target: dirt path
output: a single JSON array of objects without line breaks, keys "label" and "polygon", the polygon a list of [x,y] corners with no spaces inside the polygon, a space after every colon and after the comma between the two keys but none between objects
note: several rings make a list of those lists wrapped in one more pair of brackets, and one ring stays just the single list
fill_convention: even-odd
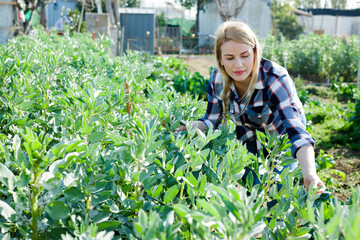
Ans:
[{"label": "dirt path", "polygon": [[213,65],[214,66],[216,65],[216,61],[215,56],[181,56],[180,58],[184,59],[185,63],[186,62],[189,67],[190,72],[195,73],[193,72],[198,72],[203,76],[207,78],[210,74],[209,71],[209,67]]}]

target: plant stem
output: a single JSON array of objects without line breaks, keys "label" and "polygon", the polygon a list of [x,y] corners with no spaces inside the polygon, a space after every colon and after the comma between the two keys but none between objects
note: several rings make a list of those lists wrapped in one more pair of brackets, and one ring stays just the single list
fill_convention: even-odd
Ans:
[{"label": "plant stem", "polygon": [[183,181],[181,186],[180,197],[179,202],[180,204],[183,198],[183,193],[185,185],[185,181]]},{"label": "plant stem", "polygon": [[32,207],[31,205],[32,213],[32,240],[36,240],[39,238],[37,237],[38,233],[37,221],[38,213],[37,198],[37,194],[35,194],[34,191],[31,199]]},{"label": "plant stem", "polygon": [[34,169],[34,178],[32,186],[31,206],[32,216],[32,240],[37,240],[38,238],[38,225],[37,218],[39,214],[38,202],[37,204],[39,190],[37,186],[37,180],[38,176],[37,169]]},{"label": "plant stem", "polygon": [[[271,185],[272,185],[273,179],[272,181],[271,176],[273,172],[275,167],[275,163],[274,163],[271,161],[269,161],[271,165],[270,171],[268,177],[267,184],[264,189],[265,189],[264,194],[263,202],[260,204],[263,205],[265,203],[267,195]],[[277,153],[274,157],[275,160],[276,158]]]},{"label": "plant stem", "polygon": [[[180,204],[183,199],[183,194],[185,185],[185,181],[183,180],[181,187],[180,196],[179,202]],[[188,166],[186,171],[185,174],[188,172],[189,172],[189,170],[190,166]]]},{"label": "plant stem", "polygon": [[89,217],[90,203],[90,193],[87,197],[86,202],[86,219],[88,223]]}]

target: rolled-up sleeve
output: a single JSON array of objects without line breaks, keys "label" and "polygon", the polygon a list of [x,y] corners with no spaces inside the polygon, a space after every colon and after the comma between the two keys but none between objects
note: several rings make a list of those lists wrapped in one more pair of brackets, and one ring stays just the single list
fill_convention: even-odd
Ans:
[{"label": "rolled-up sleeve", "polygon": [[207,127],[208,128],[212,128],[216,129],[218,127],[222,120],[222,102],[220,98],[219,97],[219,93],[220,95],[219,89],[221,89],[222,82],[215,81],[220,79],[216,77],[217,75],[222,73],[220,73],[217,69],[214,69],[214,70],[210,76],[210,77],[207,89],[207,102],[208,100],[207,109],[204,117],[197,120],[202,121],[203,121]]},{"label": "rolled-up sleeve", "polygon": [[291,150],[293,158],[296,158],[296,154],[298,150],[302,147],[306,145],[315,145],[315,140],[311,136],[306,130],[306,119],[303,110],[302,105],[297,95],[296,91],[295,86],[289,75],[286,73],[277,78],[272,78],[272,81],[269,81],[269,99],[271,103],[275,105],[278,112],[283,123],[283,126],[287,134],[291,143]]}]

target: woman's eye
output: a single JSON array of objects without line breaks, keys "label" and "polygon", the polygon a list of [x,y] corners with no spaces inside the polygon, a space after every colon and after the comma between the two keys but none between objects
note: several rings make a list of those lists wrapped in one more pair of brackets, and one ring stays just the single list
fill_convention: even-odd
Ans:
[{"label": "woman's eye", "polygon": [[229,58],[226,58],[226,60],[233,60],[233,57]]},{"label": "woman's eye", "polygon": [[241,57],[245,58],[249,57],[249,55],[244,55]]}]

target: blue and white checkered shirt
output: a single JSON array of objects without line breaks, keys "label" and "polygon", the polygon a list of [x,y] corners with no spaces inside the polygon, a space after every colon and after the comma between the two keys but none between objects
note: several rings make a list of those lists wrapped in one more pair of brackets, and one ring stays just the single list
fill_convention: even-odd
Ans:
[{"label": "blue and white checkered shirt", "polygon": [[[306,130],[306,120],[302,104],[298,98],[294,83],[290,77],[286,69],[277,64],[263,58],[260,65],[259,76],[250,100],[249,104],[245,106],[245,102],[240,100],[234,85],[231,86],[230,100],[229,103],[230,107],[228,113],[230,118],[236,125],[236,135],[238,140],[245,143],[256,139],[256,130],[264,131],[265,127],[272,135],[274,131],[278,136],[287,133],[291,143],[291,147],[292,156],[295,158],[297,150],[303,146],[308,145],[314,145],[315,141]],[[223,79],[220,71],[216,67],[210,77],[207,90],[208,96],[208,104],[206,113],[204,118],[198,119],[204,122],[208,128],[217,128],[222,120],[222,106],[221,93],[223,89]],[[261,146],[257,140],[258,152]],[[246,107],[242,116],[240,112]]]}]

